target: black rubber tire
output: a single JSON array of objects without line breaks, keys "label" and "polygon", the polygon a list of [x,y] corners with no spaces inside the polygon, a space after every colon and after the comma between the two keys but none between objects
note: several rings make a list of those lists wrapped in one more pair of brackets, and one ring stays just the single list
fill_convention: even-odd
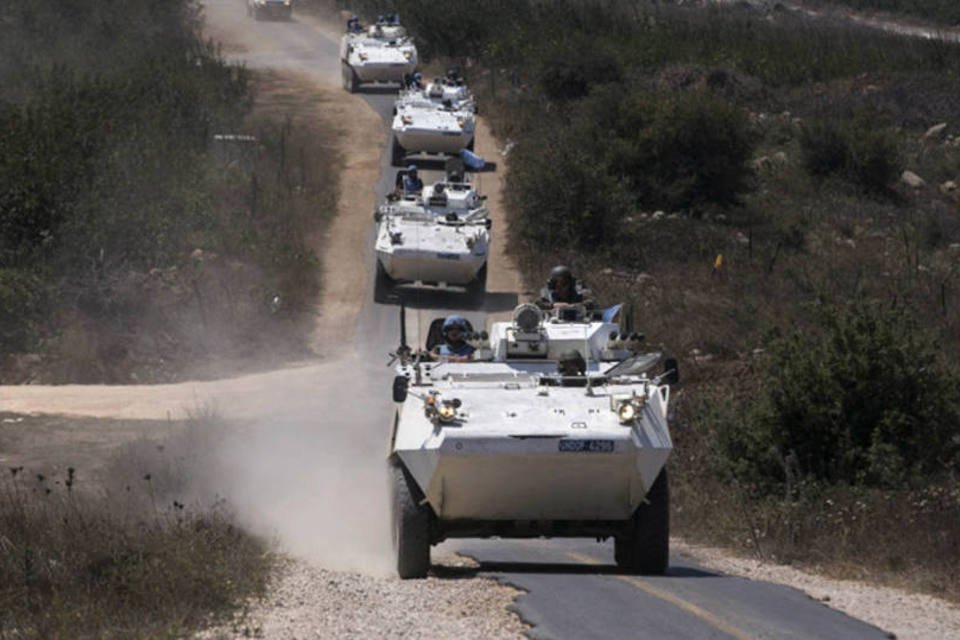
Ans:
[{"label": "black rubber tire", "polygon": [[486,263],[478,272],[476,278],[468,284],[467,289],[468,294],[475,305],[480,306],[484,303],[486,294],[487,275],[488,271]]},{"label": "black rubber tire", "polygon": [[393,491],[392,510],[392,537],[396,560],[397,573],[401,579],[421,579],[426,577],[430,566],[430,542],[429,537],[430,515],[430,506],[421,503],[423,496],[413,479],[400,462],[391,465]]},{"label": "black rubber tire", "polygon": [[394,135],[391,139],[391,166],[403,166],[406,156],[406,151],[399,143]]},{"label": "black rubber tire", "polygon": [[379,258],[376,262],[376,270],[374,294],[374,301],[377,303],[388,303],[396,282],[388,275]]},{"label": "black rubber tire", "polygon": [[347,64],[345,60],[341,60],[341,72],[343,84],[343,88],[350,93],[356,93],[359,87],[359,78],[355,71]]},{"label": "black rubber tire", "polygon": [[626,573],[649,575],[663,575],[669,566],[669,483],[666,469],[662,469],[646,497],[647,501],[638,507],[632,518],[631,532],[628,536],[615,536],[615,559],[619,568]]},{"label": "black rubber tire", "polygon": [[466,149],[471,152],[474,152],[475,146],[475,137],[471,138],[470,142],[466,145]]}]

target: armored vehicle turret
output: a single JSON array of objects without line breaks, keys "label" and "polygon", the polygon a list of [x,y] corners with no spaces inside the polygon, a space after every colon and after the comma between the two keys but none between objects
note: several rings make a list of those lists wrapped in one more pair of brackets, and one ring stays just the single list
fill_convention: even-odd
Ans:
[{"label": "armored vehicle turret", "polygon": [[393,536],[398,574],[403,578],[425,577],[429,567],[430,546],[451,537],[565,537],[614,538],[615,562],[626,572],[659,574],[667,570],[669,550],[669,492],[665,464],[673,446],[667,422],[671,383],[676,382],[676,361],[667,359],[659,376],[660,353],[642,353],[642,337],[613,322],[618,309],[596,312],[581,304],[545,310],[531,303],[516,307],[511,321],[493,323],[488,334],[467,329],[467,341],[474,349],[467,361],[448,361],[434,352],[443,318],[432,323],[423,351],[412,351],[403,335],[392,396],[398,407],[391,431],[389,462],[393,481]]}]

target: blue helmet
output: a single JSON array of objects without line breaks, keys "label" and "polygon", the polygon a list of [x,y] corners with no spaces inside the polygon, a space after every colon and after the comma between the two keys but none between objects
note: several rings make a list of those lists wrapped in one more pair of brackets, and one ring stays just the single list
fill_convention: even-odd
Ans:
[{"label": "blue helmet", "polygon": [[414,164],[409,164],[406,169],[408,173],[416,173],[417,171],[417,166]]},{"label": "blue helmet", "polygon": [[466,319],[458,315],[450,315],[445,318],[442,327],[442,331],[445,332],[452,328],[457,328],[462,331],[466,331],[468,325]]},{"label": "blue helmet", "polygon": [[420,81],[422,78],[422,73],[418,72],[415,72],[412,76],[413,79],[417,81]]}]

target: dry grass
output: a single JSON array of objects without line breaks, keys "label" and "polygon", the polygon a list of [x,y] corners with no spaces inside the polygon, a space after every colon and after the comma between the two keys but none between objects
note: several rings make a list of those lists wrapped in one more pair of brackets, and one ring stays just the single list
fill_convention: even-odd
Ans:
[{"label": "dry grass", "polygon": [[265,543],[235,526],[228,505],[221,500],[192,501],[185,492],[191,480],[189,470],[197,466],[181,455],[217,426],[214,418],[201,416],[193,420],[176,438],[160,443],[143,441],[122,452],[105,471],[102,484],[87,477],[85,469],[69,467],[52,475],[22,465],[3,468],[0,484],[0,638],[106,638],[183,637],[216,621],[226,621],[239,611],[247,598],[262,594],[273,562]]}]

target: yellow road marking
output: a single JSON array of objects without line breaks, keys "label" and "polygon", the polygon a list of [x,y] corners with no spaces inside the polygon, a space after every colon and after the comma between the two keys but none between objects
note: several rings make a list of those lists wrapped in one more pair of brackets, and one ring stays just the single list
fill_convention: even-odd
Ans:
[{"label": "yellow road marking", "polygon": [[[740,640],[754,640],[750,635],[738,628],[720,619],[708,611],[673,594],[658,588],[636,577],[623,575],[615,575],[614,577],[635,587],[656,598],[671,604],[681,609],[718,630]],[[566,554],[570,557],[586,564],[597,565],[602,563],[589,556],[577,552],[567,551]]]}]

